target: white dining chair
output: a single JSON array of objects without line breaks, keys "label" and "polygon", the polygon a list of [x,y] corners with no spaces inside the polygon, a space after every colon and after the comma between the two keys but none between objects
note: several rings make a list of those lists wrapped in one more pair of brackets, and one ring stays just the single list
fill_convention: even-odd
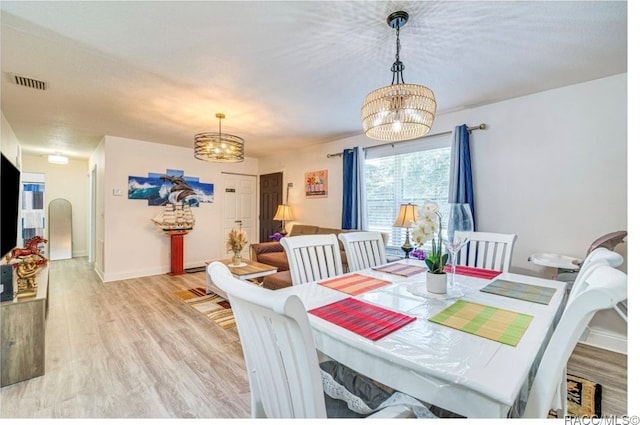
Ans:
[{"label": "white dining chair", "polygon": [[280,240],[287,255],[291,277],[292,285],[296,285],[319,280],[343,274],[343,269],[338,240],[335,234],[316,234],[314,235],[304,235],[284,238]]},{"label": "white dining chair", "polygon": [[558,409],[558,418],[566,413],[566,364],[580,337],[597,311],[613,308],[618,303],[627,298],[627,275],[611,266],[600,264],[594,267],[585,277],[584,289],[577,294],[567,305],[559,322],[545,350],[529,393],[523,416],[527,418],[546,418],[550,409]]},{"label": "white dining chair", "polygon": [[[307,311],[298,295],[288,295],[280,291],[272,291],[234,277],[225,265],[219,262],[212,262],[206,270],[213,282],[227,293],[235,319],[245,360],[250,385],[252,418],[327,418],[327,412],[320,367]],[[369,417],[385,418],[394,417],[411,417],[414,411],[402,404],[394,404],[380,410]]]},{"label": "white dining chair", "polygon": [[607,265],[615,268],[621,266],[625,259],[619,254],[606,248],[600,247],[590,252],[589,254],[582,263],[575,280],[570,287],[569,295],[567,301],[568,302],[576,297],[579,293],[583,291],[588,283],[586,277],[596,269],[600,265]]},{"label": "white dining chair", "polygon": [[[468,236],[469,242],[462,247],[458,256],[458,264],[460,265],[508,272],[511,264],[511,260],[514,244],[517,238],[516,234],[508,234],[484,232],[465,232]],[[464,232],[455,232],[457,234]]]},{"label": "white dining chair", "polygon": [[348,267],[349,271],[351,272],[385,264],[387,263],[384,240],[381,232],[373,231],[364,231],[360,232],[355,232],[339,233],[338,238],[342,243],[346,254]]}]

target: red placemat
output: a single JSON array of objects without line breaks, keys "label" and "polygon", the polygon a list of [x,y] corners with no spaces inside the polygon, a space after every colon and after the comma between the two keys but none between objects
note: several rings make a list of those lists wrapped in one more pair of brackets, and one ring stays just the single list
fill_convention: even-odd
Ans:
[{"label": "red placemat", "polygon": [[416,318],[357,300],[353,298],[348,298],[317,308],[308,311],[309,313],[342,327],[369,339],[376,341],[394,331],[415,320]]},{"label": "red placemat", "polygon": [[356,273],[356,274],[345,275],[329,280],[318,283],[320,285],[352,295],[358,295],[377,288],[383,286],[391,284],[391,282]]},{"label": "red placemat", "polygon": [[[456,274],[487,279],[492,279],[501,274],[502,274],[502,271],[478,268],[466,266],[458,265],[456,268]],[[447,264],[443,270],[447,273],[452,273],[451,266],[450,264]]]}]

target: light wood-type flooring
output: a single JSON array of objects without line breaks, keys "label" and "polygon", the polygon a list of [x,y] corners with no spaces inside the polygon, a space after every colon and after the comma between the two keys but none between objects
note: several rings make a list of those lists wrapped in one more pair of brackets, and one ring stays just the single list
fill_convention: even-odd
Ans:
[{"label": "light wood-type flooring", "polygon": [[250,395],[240,343],[236,329],[225,331],[174,295],[177,290],[204,285],[205,273],[186,274],[179,276],[162,275],[102,283],[84,257],[70,260],[59,260],[50,262],[49,305],[46,334],[46,360],[45,375],[0,389],[0,416],[6,418],[179,418],[250,417]]},{"label": "light wood-type flooring", "polygon": [[[238,335],[235,329],[225,331],[180,300],[174,293],[179,290],[204,285],[204,272],[178,276],[162,275],[102,283],[85,258],[52,261],[50,265],[49,302],[46,335],[46,375],[0,388],[0,418],[245,418],[250,416],[250,394]],[[579,345],[570,361],[569,372],[599,382],[603,385],[603,414],[626,414],[626,356]]]}]

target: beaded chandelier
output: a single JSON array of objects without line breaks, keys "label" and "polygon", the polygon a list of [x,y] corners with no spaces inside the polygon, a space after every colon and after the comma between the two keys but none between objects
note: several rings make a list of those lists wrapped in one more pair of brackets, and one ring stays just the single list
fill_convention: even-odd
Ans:
[{"label": "beaded chandelier", "polygon": [[424,136],[431,130],[436,110],[436,102],[434,94],[430,88],[416,84],[405,84],[403,76],[404,65],[399,58],[400,47],[399,30],[408,21],[409,13],[402,11],[392,13],[387,18],[387,24],[396,30],[396,59],[391,68],[393,75],[392,84],[375,90],[370,93],[365,97],[361,110],[361,118],[365,135],[370,138],[389,142],[415,139]]}]

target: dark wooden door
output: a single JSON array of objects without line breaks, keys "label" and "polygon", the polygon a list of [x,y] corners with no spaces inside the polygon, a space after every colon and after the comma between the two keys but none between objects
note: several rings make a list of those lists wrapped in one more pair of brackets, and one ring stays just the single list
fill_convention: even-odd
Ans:
[{"label": "dark wooden door", "polygon": [[281,221],[274,221],[273,218],[277,210],[278,205],[282,203],[283,181],[283,175],[281,172],[272,174],[260,175],[260,199],[259,236],[261,242],[269,241],[269,235],[281,230]]}]

